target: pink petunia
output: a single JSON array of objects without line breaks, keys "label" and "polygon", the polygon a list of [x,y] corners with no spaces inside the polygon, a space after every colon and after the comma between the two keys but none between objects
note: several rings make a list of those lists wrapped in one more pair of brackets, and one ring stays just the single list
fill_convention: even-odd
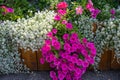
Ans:
[{"label": "pink petunia", "polygon": [[56,34],[57,33],[57,29],[55,28],[53,28],[52,31],[52,33]]},{"label": "pink petunia", "polygon": [[55,14],[54,20],[59,21],[61,20],[61,17],[57,14],[56,16]]},{"label": "pink petunia", "polygon": [[73,26],[72,27],[72,23],[67,23],[66,26],[67,29],[72,30]]},{"label": "pink petunia", "polygon": [[48,32],[47,35],[47,37],[52,38],[53,37],[53,33],[52,32]]},{"label": "pink petunia", "polygon": [[83,38],[82,41],[85,45],[87,42],[88,42],[86,38]]},{"label": "pink petunia", "polygon": [[44,52],[42,53],[47,52],[51,50],[51,46],[49,45],[43,45],[43,48],[42,46],[41,51]]},{"label": "pink petunia", "polygon": [[45,42],[46,45],[51,45],[51,41],[48,39],[46,39]]},{"label": "pink petunia", "polygon": [[60,50],[61,47],[60,42],[59,42],[56,40],[52,40],[52,45],[56,50]]},{"label": "pink petunia", "polygon": [[66,43],[64,45],[64,50],[68,51],[69,53],[71,48],[70,44]]},{"label": "pink petunia", "polygon": [[82,64],[83,67],[87,68],[89,66],[89,62],[87,61],[83,61]]},{"label": "pink petunia", "polygon": [[7,12],[12,13],[14,13],[14,9],[12,8],[7,8]]},{"label": "pink petunia", "polygon": [[65,33],[62,38],[65,40],[68,40],[69,38],[69,34]]},{"label": "pink petunia", "polygon": [[83,10],[81,6],[80,6],[76,8],[76,12],[77,16],[79,13],[81,15],[83,12]]},{"label": "pink petunia", "polygon": [[66,9],[68,6],[69,5],[65,2],[60,2],[57,4],[57,8],[60,9]]},{"label": "pink petunia", "polygon": [[115,13],[115,9],[111,9],[110,12],[113,16]]},{"label": "pink petunia", "polygon": [[70,37],[70,41],[73,45],[73,43],[77,43],[78,41],[78,36],[77,35],[73,33]]},{"label": "pink petunia", "polygon": [[60,9],[58,10],[58,14],[62,15],[62,16],[66,14],[66,10]]},{"label": "pink petunia", "polygon": [[63,19],[62,24],[66,25],[68,23],[65,19],[64,21]]},{"label": "pink petunia", "polygon": [[57,75],[56,74],[54,71],[50,71],[50,77],[53,78]]},{"label": "pink petunia", "polygon": [[94,7],[93,4],[92,4],[88,2],[86,6],[86,10],[87,9],[91,12],[93,9],[94,11]]},{"label": "pink petunia", "polygon": [[99,9],[95,9],[91,11],[91,17],[95,19],[97,16],[101,11]]}]

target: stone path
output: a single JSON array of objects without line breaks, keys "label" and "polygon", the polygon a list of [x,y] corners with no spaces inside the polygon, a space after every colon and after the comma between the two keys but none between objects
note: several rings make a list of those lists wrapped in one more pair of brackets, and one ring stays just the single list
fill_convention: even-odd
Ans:
[{"label": "stone path", "polygon": [[[21,74],[23,73],[19,74],[12,74],[4,75],[0,75],[0,80],[51,80],[49,76],[49,71],[41,71],[39,72],[35,72],[28,74]],[[90,71],[86,72],[83,76],[83,78],[82,76],[83,80],[120,80],[120,70],[114,71],[116,70],[112,71],[101,71],[98,73],[99,72]]]}]

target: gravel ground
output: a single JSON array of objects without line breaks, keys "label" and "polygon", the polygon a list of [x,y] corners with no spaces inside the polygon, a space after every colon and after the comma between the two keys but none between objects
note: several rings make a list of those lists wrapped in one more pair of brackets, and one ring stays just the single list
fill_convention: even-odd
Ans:
[{"label": "gravel ground", "polygon": [[[4,75],[0,75],[0,80],[51,80],[49,76],[49,71],[42,71],[38,72],[34,72],[29,74],[12,74]],[[92,71],[88,71],[84,74],[82,78],[84,79],[82,80],[120,80],[120,70],[114,71],[116,70],[112,71],[100,71],[99,73],[97,72]]]}]

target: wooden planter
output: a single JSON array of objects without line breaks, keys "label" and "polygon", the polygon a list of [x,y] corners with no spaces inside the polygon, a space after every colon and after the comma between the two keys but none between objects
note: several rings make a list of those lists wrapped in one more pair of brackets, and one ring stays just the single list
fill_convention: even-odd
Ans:
[{"label": "wooden planter", "polygon": [[[25,63],[27,67],[31,69],[29,70],[50,70],[49,64],[48,63],[42,64],[44,65],[40,64],[40,62],[39,61],[41,57],[41,52],[39,50],[35,52],[30,51],[32,50],[26,51],[25,52],[23,48],[21,51],[20,49],[21,54],[21,58],[24,59],[24,65]],[[116,58],[114,58],[113,54],[114,56],[114,51],[106,50],[104,50],[104,54],[102,54],[101,60],[99,64],[99,70],[105,70],[116,69],[120,69],[120,64],[118,64]]]}]

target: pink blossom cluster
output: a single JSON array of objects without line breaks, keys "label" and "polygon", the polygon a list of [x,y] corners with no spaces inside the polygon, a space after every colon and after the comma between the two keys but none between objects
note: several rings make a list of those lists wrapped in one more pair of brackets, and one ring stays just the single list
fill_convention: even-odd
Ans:
[{"label": "pink blossom cluster", "polygon": [[62,17],[64,17],[64,15],[68,12],[66,10],[68,6],[69,5],[65,2],[61,2],[57,4],[57,13],[54,18],[55,21],[59,21],[62,20],[62,24],[64,24],[65,25],[67,29],[72,30],[73,26],[72,27],[72,23],[68,22],[67,20],[63,20]]},{"label": "pink blossom cluster", "polygon": [[101,11],[98,9],[94,8],[92,1],[93,0],[88,0],[88,2],[86,6],[86,9],[90,11],[91,12],[91,16],[92,18],[96,18],[97,16]]},{"label": "pink blossom cluster", "polygon": [[4,15],[8,13],[13,13],[14,11],[15,10],[11,8],[6,6],[0,6],[0,8],[4,9],[4,12],[1,13]]},{"label": "pink blossom cluster", "polygon": [[48,36],[49,38],[45,40],[45,42],[42,48],[41,47],[42,55],[43,56],[40,60],[41,64],[45,64],[44,63],[46,60],[49,64],[50,62],[50,67],[56,70],[50,71],[50,77],[54,80],[65,80],[63,79],[70,80],[80,80],[82,75],[84,74],[87,68],[90,64],[94,64],[94,60],[96,53],[96,49],[94,45],[94,43],[90,42],[88,42],[86,38],[83,38],[81,42],[79,38],[78,39],[78,34],[76,33],[69,34],[65,33],[62,37],[62,39],[63,43],[60,42],[55,35],[56,33],[57,35],[57,29],[54,29],[50,32],[51,36]]},{"label": "pink blossom cluster", "polygon": [[[82,80],[81,77],[85,72],[89,65],[94,64],[94,59],[96,55],[96,50],[95,46],[93,42],[88,42],[86,38],[82,38],[84,39],[80,40],[78,34],[74,32],[68,33],[65,32],[62,36],[60,35],[58,36],[62,38],[60,40],[57,35],[58,31],[56,28],[53,28],[51,32],[48,32],[47,37],[48,37],[45,41],[41,49],[40,50],[42,53],[42,58],[40,58],[40,63],[43,64],[44,64],[45,61],[49,63],[50,63],[50,67],[54,69],[51,71],[50,72],[50,77],[54,80]],[[66,26],[66,29],[72,30],[72,23],[71,23],[66,20],[62,20],[61,24],[62,24]],[[60,2],[57,6],[58,10],[65,9],[66,9],[68,5],[67,4],[66,2]],[[59,13],[54,17],[56,18],[56,16],[58,17],[65,16]],[[55,18],[55,21],[59,21],[58,19],[56,20]]]}]

